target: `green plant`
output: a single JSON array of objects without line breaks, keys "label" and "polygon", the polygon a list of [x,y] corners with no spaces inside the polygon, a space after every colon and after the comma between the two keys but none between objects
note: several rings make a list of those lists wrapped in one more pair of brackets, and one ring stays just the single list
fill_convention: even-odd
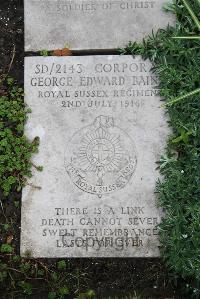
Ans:
[{"label": "green plant", "polygon": [[23,293],[27,295],[31,295],[32,293],[32,285],[29,283],[25,281],[21,281],[20,283],[19,281],[19,286],[22,290]]},{"label": "green plant", "polygon": [[[125,49],[120,49],[121,54],[126,54],[130,53],[134,55],[138,54],[142,55],[145,59],[149,58],[153,64],[152,71],[158,75],[160,80],[160,94],[163,100],[167,100],[165,107],[169,116],[169,123],[172,129],[172,135],[169,139],[167,151],[166,155],[162,156],[159,162],[160,170],[164,176],[163,180],[158,182],[156,190],[158,196],[159,204],[165,209],[165,215],[160,226],[161,253],[165,261],[172,273],[172,277],[179,275],[185,280],[184,291],[198,299],[200,295],[200,203],[200,92],[200,45],[198,19],[200,15],[200,8],[199,1],[192,0],[189,2],[179,0],[169,7],[176,13],[178,20],[175,27],[169,27],[165,30],[160,30],[151,36],[141,44],[133,43],[129,43]],[[186,34],[195,36],[195,38],[179,38]],[[196,18],[194,19],[194,10]]]},{"label": "green plant", "polygon": [[46,57],[50,55],[48,50],[41,50],[40,53],[40,55]]},{"label": "green plant", "polygon": [[[200,31],[200,22],[193,9],[189,2],[186,0],[182,0],[183,3],[185,7],[189,13],[198,31]],[[172,100],[168,103],[165,105],[172,105],[191,96],[192,96],[195,94],[200,93],[200,88],[198,88],[186,94],[178,97]],[[192,34],[190,31],[189,34],[185,36],[174,36],[171,38],[178,39],[183,40],[183,39],[187,40],[194,39],[200,40],[200,36],[199,32],[198,35],[192,35]],[[195,0],[197,1],[195,3],[200,6],[200,2],[199,0]],[[173,5],[175,5],[174,3]],[[173,9],[173,6],[172,7]]]},{"label": "green plant", "polygon": [[13,78],[8,78],[2,82],[0,86],[3,90],[3,94],[0,98],[0,187],[3,191],[4,195],[8,196],[11,190],[15,190],[20,191],[22,187],[26,184],[26,177],[30,177],[32,164],[30,159],[33,153],[36,153],[38,147],[39,139],[35,138],[33,141],[29,141],[24,134],[24,125],[27,119],[27,115],[30,111],[23,102],[23,89],[15,84]]},{"label": "green plant", "polygon": [[90,299],[95,298],[96,294],[95,295],[95,291],[90,289],[90,290],[85,291],[87,292],[81,293],[77,296],[79,297],[74,298],[77,299]]},{"label": "green plant", "polygon": [[67,266],[66,261],[64,260],[62,260],[58,262],[57,266],[59,270],[66,270]]},{"label": "green plant", "polygon": [[[138,294],[136,293],[138,292],[134,292],[134,294],[130,294],[126,296],[121,297],[117,297],[119,296],[104,298],[107,299],[142,299],[142,296]],[[151,297],[148,298],[151,299]]]},{"label": "green plant", "polygon": [[12,253],[13,249],[11,245],[7,244],[2,244],[1,247],[0,251],[2,252],[0,253]]}]

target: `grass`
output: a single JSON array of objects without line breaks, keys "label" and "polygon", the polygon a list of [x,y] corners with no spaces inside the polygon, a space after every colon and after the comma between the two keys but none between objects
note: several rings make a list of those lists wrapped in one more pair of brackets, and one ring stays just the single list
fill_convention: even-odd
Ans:
[{"label": "grass", "polygon": [[30,177],[32,164],[30,161],[32,154],[37,152],[38,142],[37,138],[31,142],[24,136],[24,125],[27,119],[27,115],[30,111],[25,105],[23,99],[23,89],[14,84],[14,80],[11,78],[7,78],[0,83],[0,86],[2,95],[0,98],[0,186],[5,196],[9,195],[11,191],[20,191],[26,183],[26,177]]},{"label": "grass", "polygon": [[[168,10],[174,11],[177,15],[178,21],[176,27],[169,27],[165,30],[160,30],[154,34],[141,44],[133,43],[130,42],[126,48],[119,51],[123,54],[140,54],[146,59],[150,59],[153,64],[153,71],[160,77],[160,96],[166,101],[164,105],[169,116],[169,123],[172,129],[172,134],[169,139],[166,155],[162,157],[159,163],[161,173],[165,176],[163,182],[158,182],[156,190],[160,206],[164,208],[165,212],[165,216],[160,226],[161,253],[168,267],[172,272],[173,277],[180,276],[185,280],[185,292],[197,298],[200,298],[200,38],[199,29],[200,5],[199,1],[193,1],[187,2],[184,0],[168,6]],[[184,39],[180,37],[187,35]],[[190,38],[193,36],[197,38]]]}]

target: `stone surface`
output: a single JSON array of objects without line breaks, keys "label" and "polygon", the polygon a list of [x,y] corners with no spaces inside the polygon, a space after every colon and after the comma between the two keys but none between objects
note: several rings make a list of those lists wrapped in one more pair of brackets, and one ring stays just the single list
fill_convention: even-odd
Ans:
[{"label": "stone surface", "polygon": [[165,142],[168,131],[166,119],[158,94],[158,79],[150,72],[151,64],[136,56],[114,56],[48,57],[31,57],[25,58],[25,101],[32,110],[26,128],[27,137],[32,139],[36,136],[40,137],[39,153],[33,157],[34,165],[42,165],[45,169],[41,172],[33,169],[34,174],[23,191],[22,201],[21,252],[23,256],[28,254],[34,257],[154,257],[159,256],[157,230],[156,225],[160,222],[161,212],[156,208],[154,191],[156,182],[159,175],[156,164],[164,150]]},{"label": "stone surface", "polygon": [[25,51],[51,50],[64,48],[66,45],[74,50],[103,49],[114,49],[125,46],[130,41],[140,41],[154,30],[156,31],[159,28],[165,28],[168,24],[173,22],[174,18],[171,14],[164,12],[162,8],[166,0],[145,1],[125,0],[127,1],[117,0],[94,0],[92,1],[88,0],[84,1],[78,0],[71,1],[61,0],[25,0]]}]

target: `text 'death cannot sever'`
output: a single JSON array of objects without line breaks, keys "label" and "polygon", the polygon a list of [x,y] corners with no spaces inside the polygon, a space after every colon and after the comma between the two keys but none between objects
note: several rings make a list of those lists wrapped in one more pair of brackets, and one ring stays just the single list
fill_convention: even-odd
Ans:
[{"label": "text 'death cannot sever'", "polygon": [[33,140],[37,135],[40,139],[39,152],[33,158],[34,165],[43,167],[42,173],[33,168],[33,176],[23,191],[22,202],[22,217],[21,254],[36,257],[155,257],[159,255],[158,225],[163,214],[156,206],[155,186],[159,175],[156,164],[164,150],[167,136],[169,132],[166,117],[160,103],[158,78],[150,71],[151,65],[149,61],[144,61],[139,57],[102,55],[104,56],[62,57],[29,57],[25,59],[25,101],[32,111],[26,125],[26,136]]}]

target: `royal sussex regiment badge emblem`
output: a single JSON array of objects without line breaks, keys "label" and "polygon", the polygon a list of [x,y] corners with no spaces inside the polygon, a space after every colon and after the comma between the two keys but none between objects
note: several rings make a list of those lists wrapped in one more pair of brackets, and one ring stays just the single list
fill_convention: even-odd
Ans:
[{"label": "royal sussex regiment badge emblem", "polygon": [[133,141],[127,133],[115,125],[113,117],[105,116],[98,116],[91,125],[84,127],[75,133],[69,143],[66,154],[65,165],[67,171],[71,179],[76,186],[83,191],[91,194],[95,194],[101,197],[105,194],[111,193],[124,188],[131,178],[136,169],[137,159],[135,146]]}]

